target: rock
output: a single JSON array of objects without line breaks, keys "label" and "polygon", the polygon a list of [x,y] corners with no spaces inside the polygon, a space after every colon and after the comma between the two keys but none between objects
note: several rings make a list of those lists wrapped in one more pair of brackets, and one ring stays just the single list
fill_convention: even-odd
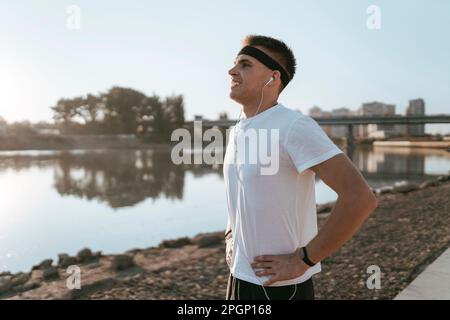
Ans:
[{"label": "rock", "polygon": [[52,266],[44,270],[43,271],[42,276],[44,280],[47,280],[56,278],[60,277],[59,276],[58,270],[54,267]]},{"label": "rock", "polygon": [[80,250],[77,255],[78,261],[83,262],[91,260],[93,257],[92,251],[88,248],[83,248],[85,249]]},{"label": "rock", "polygon": [[63,257],[60,261],[58,265],[63,268],[66,268],[70,266],[71,265],[76,265],[77,261],[78,260],[74,257],[66,256],[68,257]]},{"label": "rock", "polygon": [[54,297],[54,300],[73,300],[74,298],[74,291],[70,290],[68,290],[59,295]]},{"label": "rock", "polygon": [[420,189],[419,188],[419,186],[415,184],[403,184],[399,185],[395,186],[394,185],[393,192],[400,193],[406,193]]},{"label": "rock", "polygon": [[144,249],[136,248],[134,249],[133,249],[126,251],[126,253],[133,254],[135,254],[140,253],[144,251]]},{"label": "rock", "polygon": [[426,188],[440,185],[440,182],[438,181],[435,180],[431,181],[426,181],[420,184],[419,187],[420,189],[424,189]]},{"label": "rock", "polygon": [[24,290],[26,291],[34,289],[39,287],[41,285],[37,282],[33,281],[31,281],[27,282],[27,283],[23,285]]},{"label": "rock", "polygon": [[161,279],[160,284],[162,288],[167,289],[171,289],[173,285],[171,281],[167,279]]},{"label": "rock", "polygon": [[[89,296],[95,293],[102,293],[112,288],[119,283],[115,278],[116,277],[110,277],[106,278],[100,279],[99,280],[92,282],[88,284],[85,284],[81,286],[80,290],[70,290],[72,293],[72,297],[73,299],[77,299],[81,297],[84,297]],[[123,292],[123,288],[121,288],[120,291]],[[106,298],[105,294],[102,298]]]},{"label": "rock", "polygon": [[408,184],[409,183],[405,180],[401,180],[403,181],[397,181],[394,183],[394,187],[403,186]]},{"label": "rock", "polygon": [[200,234],[196,236],[192,239],[192,242],[197,245],[201,248],[206,247],[217,245],[221,245],[223,240],[223,234],[221,233],[219,234],[216,233],[212,234]]},{"label": "rock", "polygon": [[70,257],[69,255],[65,253],[60,253],[62,254],[58,254],[58,265],[60,265],[63,260],[68,258]]},{"label": "rock", "polygon": [[330,212],[334,206],[335,202],[328,202],[330,203],[321,204],[317,206],[317,213],[319,214],[323,213]]},{"label": "rock", "polygon": [[182,237],[174,240],[166,240],[162,241],[159,247],[170,248],[179,248],[192,243],[190,239],[186,237]]},{"label": "rock", "polygon": [[22,285],[15,287],[15,290],[22,292],[24,291],[28,291],[39,287],[41,285],[37,282],[33,281],[28,281],[28,282]]},{"label": "rock", "polygon": [[385,187],[381,187],[378,189],[378,193],[381,194],[386,194],[391,192],[395,189],[394,188],[393,186],[383,186]]},{"label": "rock", "polygon": [[39,264],[35,266],[32,267],[32,270],[37,270],[35,269],[42,270],[46,269],[52,266],[53,260],[51,259],[48,259],[44,260]]},{"label": "rock", "polygon": [[102,265],[98,262],[91,262],[93,263],[88,263],[90,264],[86,265],[86,268],[90,269],[94,269],[99,267]]},{"label": "rock", "polygon": [[131,267],[135,266],[134,260],[132,256],[121,254],[123,255],[118,255],[114,256],[112,263],[111,268],[118,271],[127,269]]},{"label": "rock", "polygon": [[18,273],[12,278],[11,283],[12,281],[12,286],[15,287],[21,285],[25,283],[29,280],[31,275],[26,273]]},{"label": "rock", "polygon": [[12,288],[13,284],[12,280],[12,276],[10,275],[7,275],[0,277],[0,294],[4,293],[8,291]]},{"label": "rock", "polygon": [[439,176],[437,179],[438,181],[443,182],[450,180],[450,175],[442,175],[444,176]]}]

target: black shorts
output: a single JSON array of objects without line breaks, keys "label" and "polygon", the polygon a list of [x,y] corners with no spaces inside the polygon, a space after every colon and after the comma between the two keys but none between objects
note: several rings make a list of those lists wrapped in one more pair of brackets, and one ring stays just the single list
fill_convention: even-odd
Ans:
[{"label": "black shorts", "polygon": [[[312,277],[308,280],[299,284],[273,287],[264,287],[267,294],[270,300],[289,300],[292,295],[292,300],[314,300],[314,289]],[[233,277],[230,272],[228,282],[226,296],[226,300],[268,300],[262,286]]]}]

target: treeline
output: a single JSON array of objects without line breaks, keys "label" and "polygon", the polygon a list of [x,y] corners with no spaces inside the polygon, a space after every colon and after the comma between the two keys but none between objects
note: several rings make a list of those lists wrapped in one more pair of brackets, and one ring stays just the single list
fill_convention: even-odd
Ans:
[{"label": "treeline", "polygon": [[20,136],[35,135],[39,132],[53,131],[54,132],[58,130],[57,126],[55,124],[44,121],[36,122],[38,123],[33,123],[27,120],[23,121],[19,121],[8,123],[4,118],[0,116],[0,136],[7,135],[16,135]]},{"label": "treeline", "polygon": [[55,123],[63,134],[134,134],[145,141],[156,142],[165,142],[170,141],[170,136],[173,130],[182,126],[185,122],[184,113],[184,103],[182,95],[173,95],[163,98],[155,94],[147,96],[143,93],[130,88],[114,87],[107,92],[98,95],[90,94],[73,98],[62,98],[52,107]]}]

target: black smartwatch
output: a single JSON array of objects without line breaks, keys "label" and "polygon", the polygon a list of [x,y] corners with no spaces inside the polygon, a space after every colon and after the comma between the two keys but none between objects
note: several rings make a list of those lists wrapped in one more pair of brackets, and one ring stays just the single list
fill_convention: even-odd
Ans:
[{"label": "black smartwatch", "polygon": [[315,265],[317,263],[312,262],[309,258],[307,252],[306,247],[302,247],[301,250],[302,254],[301,258],[307,265],[311,267]]}]

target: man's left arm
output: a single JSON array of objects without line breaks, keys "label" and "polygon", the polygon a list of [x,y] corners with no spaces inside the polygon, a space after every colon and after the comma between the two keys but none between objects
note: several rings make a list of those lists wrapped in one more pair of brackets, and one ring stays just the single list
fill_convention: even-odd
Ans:
[{"label": "man's left arm", "polygon": [[[338,198],[327,220],[316,236],[307,244],[306,249],[309,259],[315,263],[320,262],[338,249],[356,233],[359,228],[378,204],[376,197],[359,171],[345,154],[341,153],[321,163],[310,168],[319,176],[321,180],[338,194]],[[259,275],[269,275],[273,276],[263,285],[269,285],[277,281],[286,280],[300,276],[309,268],[300,258],[300,247],[294,253],[287,255],[267,255],[256,257],[252,267],[256,269],[260,267],[270,268],[256,273]]]},{"label": "man's left arm", "polygon": [[314,262],[319,262],[329,256],[353,236],[358,230],[362,224],[375,209],[378,204],[376,197],[362,175],[349,158],[344,154],[340,154],[328,160],[310,168],[319,176],[321,180],[337,193],[338,197],[329,217],[314,239],[312,239],[306,247],[309,258]]}]

